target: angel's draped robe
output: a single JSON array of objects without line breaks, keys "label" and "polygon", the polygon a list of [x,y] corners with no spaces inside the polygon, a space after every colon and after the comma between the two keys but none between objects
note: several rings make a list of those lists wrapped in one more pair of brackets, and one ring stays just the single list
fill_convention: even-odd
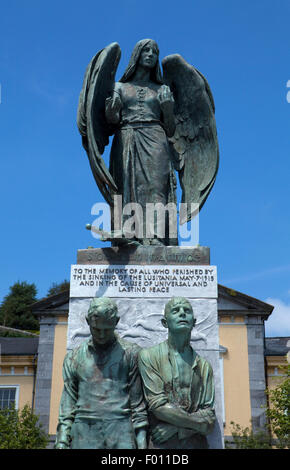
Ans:
[{"label": "angel's draped robe", "polygon": [[[121,119],[112,144],[110,159],[110,171],[118,188],[118,194],[122,195],[123,208],[127,203],[137,203],[141,205],[143,212],[141,223],[141,231],[143,227],[143,237],[135,237],[139,239],[146,238],[146,203],[161,203],[165,206],[170,202],[176,202],[175,195],[176,180],[173,168],[171,151],[166,133],[163,127],[161,107],[157,97],[158,89],[157,85],[141,87],[130,83],[119,83],[118,91],[122,102]],[[169,223],[168,212],[165,214],[165,238],[158,236],[157,231],[157,219],[156,214],[150,230],[155,234],[147,238],[158,238],[161,243],[168,245]],[[169,244],[177,244],[171,239]],[[123,216],[123,224],[127,218]]]}]

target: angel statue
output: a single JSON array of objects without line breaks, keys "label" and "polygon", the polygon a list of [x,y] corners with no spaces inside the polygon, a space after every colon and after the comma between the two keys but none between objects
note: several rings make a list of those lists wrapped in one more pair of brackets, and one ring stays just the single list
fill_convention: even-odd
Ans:
[{"label": "angel statue", "polygon": [[[121,54],[119,43],[112,43],[97,53],[93,58],[87,68],[79,100],[77,122],[83,145],[87,153],[93,175],[100,191],[111,208],[112,230],[103,240],[112,240],[114,244],[131,243],[146,245],[178,245],[177,237],[170,237],[168,211],[166,213],[164,237],[160,236],[157,229],[158,217],[151,219],[151,229],[148,236],[147,232],[137,233],[130,239],[121,228],[117,235],[114,202],[116,194],[122,196],[122,206],[133,203],[142,209],[139,222],[145,227],[146,206],[161,203],[165,208],[170,203],[176,204],[176,170],[182,191],[182,200],[189,208],[179,223],[185,223],[192,218],[191,203],[198,204],[200,210],[205,202],[215,182],[219,158],[214,101],[208,82],[202,74],[177,54],[167,56],[162,60],[163,77],[159,63],[159,51],[157,43],[150,39],[143,39],[136,44],[127,68],[119,81],[115,83],[115,77]],[[109,170],[105,165],[102,155],[111,135],[115,135],[111,147]],[[128,219],[128,214],[121,213],[122,222]]]}]

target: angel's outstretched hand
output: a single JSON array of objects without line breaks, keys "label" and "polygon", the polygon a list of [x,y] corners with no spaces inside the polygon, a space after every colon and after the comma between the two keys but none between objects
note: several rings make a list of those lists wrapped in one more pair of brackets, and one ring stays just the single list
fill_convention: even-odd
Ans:
[{"label": "angel's outstretched hand", "polygon": [[165,109],[171,108],[173,111],[174,104],[174,100],[173,95],[169,87],[165,85],[162,85],[159,90],[158,93],[157,97],[160,103],[161,108],[163,109],[167,108]]},{"label": "angel's outstretched hand", "polygon": [[108,97],[105,102],[105,111],[107,122],[114,124],[118,123],[120,119],[120,112],[122,108],[122,102],[120,98],[119,94],[118,94],[114,92],[112,97]]}]

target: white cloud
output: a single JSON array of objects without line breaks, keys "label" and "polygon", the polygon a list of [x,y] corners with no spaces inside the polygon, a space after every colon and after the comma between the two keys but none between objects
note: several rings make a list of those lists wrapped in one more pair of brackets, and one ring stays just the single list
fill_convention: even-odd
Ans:
[{"label": "white cloud", "polygon": [[288,304],[279,299],[275,298],[267,298],[265,302],[274,306],[275,307],[272,313],[269,318],[265,323],[265,329],[266,337],[273,336],[290,336],[290,303]]}]

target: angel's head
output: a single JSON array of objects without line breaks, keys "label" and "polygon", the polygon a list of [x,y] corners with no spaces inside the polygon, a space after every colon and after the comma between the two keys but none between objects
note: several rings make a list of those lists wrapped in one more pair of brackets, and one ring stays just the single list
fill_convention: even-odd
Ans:
[{"label": "angel's head", "polygon": [[151,69],[150,77],[153,82],[158,83],[163,83],[161,71],[159,63],[159,49],[157,44],[154,40],[150,39],[143,39],[138,42],[135,46],[132,53],[128,66],[125,71],[124,74],[120,80],[120,82],[126,82],[130,81],[133,77],[139,65],[143,67]]}]

